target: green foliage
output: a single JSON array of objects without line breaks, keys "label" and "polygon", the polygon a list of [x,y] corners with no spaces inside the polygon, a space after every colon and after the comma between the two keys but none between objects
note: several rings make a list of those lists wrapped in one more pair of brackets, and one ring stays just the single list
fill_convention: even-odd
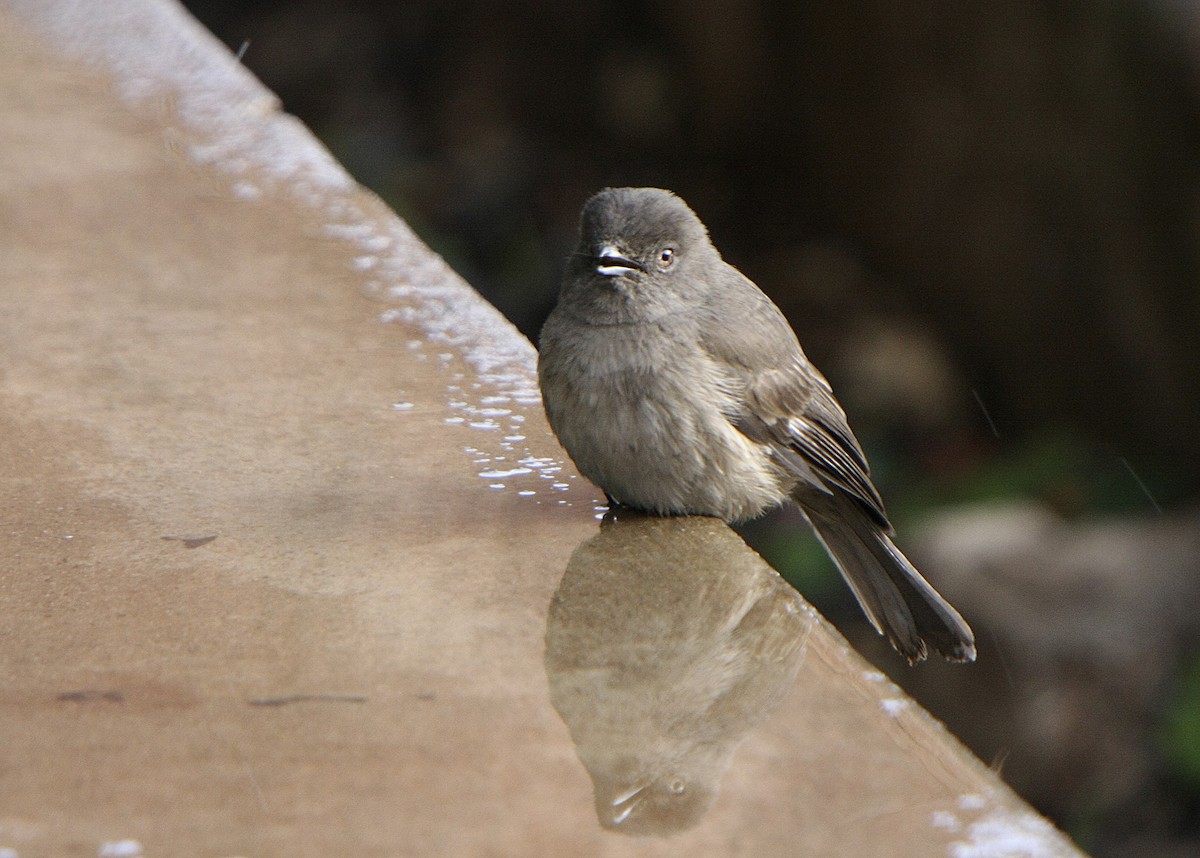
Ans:
[{"label": "green foliage", "polygon": [[1200,652],[1185,663],[1181,671],[1173,694],[1165,709],[1160,734],[1160,749],[1170,770],[1183,782],[1200,794]]},{"label": "green foliage", "polygon": [[816,605],[838,597],[841,584],[836,570],[819,541],[808,533],[802,524],[783,530],[778,530],[759,545],[759,551],[770,564],[790,583]]},{"label": "green foliage", "polygon": [[876,475],[884,486],[892,519],[900,521],[921,515],[924,510],[937,507],[1010,500],[1041,501],[1065,516],[1157,514],[1162,509],[1185,501],[1189,490],[1169,464],[1151,455],[1122,455],[1100,448],[1093,442],[1065,432],[1052,432],[1003,447],[979,458],[971,467],[946,473],[931,472],[927,465],[910,456],[903,468],[887,469],[891,462],[886,455],[872,454],[882,467],[876,467]]}]

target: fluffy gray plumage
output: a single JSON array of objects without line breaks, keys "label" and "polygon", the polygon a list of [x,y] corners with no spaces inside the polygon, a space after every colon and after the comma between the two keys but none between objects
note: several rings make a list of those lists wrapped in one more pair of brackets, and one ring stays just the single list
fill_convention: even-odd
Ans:
[{"label": "fluffy gray plumage", "polygon": [[549,423],[583,475],[601,487],[611,501],[659,514],[698,514],[743,521],[790,499],[803,510],[873,624],[911,664],[924,659],[930,647],[951,661],[971,661],[975,655],[973,636],[965,621],[923,578],[889,539],[892,531],[862,451],[828,382],[809,362],[781,311],[748,279],[720,257],[700,219],[672,192],[649,188],[619,188],[596,193],[583,207],[578,248],[570,259],[560,297],[540,336],[539,378]]}]

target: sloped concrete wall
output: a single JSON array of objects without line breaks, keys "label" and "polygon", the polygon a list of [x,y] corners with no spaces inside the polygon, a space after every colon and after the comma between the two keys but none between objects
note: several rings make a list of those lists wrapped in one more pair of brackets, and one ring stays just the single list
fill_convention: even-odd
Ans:
[{"label": "sloped concrete wall", "polygon": [[544,424],[536,392],[533,349],[377,200],[355,184],[257,82],[170,0],[130,0],[124,4],[12,0],[0,6],[0,375],[0,848],[7,855],[795,855],[1077,854],[1072,846],[842,640],[725,526],[712,520],[596,519],[598,492],[576,476]]}]

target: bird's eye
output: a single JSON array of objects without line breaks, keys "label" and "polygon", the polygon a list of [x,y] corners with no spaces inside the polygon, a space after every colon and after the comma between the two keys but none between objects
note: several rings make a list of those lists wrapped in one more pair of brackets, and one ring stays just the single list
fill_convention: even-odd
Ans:
[{"label": "bird's eye", "polygon": [[660,268],[667,268],[673,264],[675,257],[675,250],[669,246],[661,250],[659,256],[658,261]]}]

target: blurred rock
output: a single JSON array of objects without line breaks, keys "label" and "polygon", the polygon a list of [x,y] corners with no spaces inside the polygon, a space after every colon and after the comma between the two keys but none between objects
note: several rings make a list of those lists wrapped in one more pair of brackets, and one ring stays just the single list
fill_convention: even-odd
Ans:
[{"label": "blurred rock", "polygon": [[921,567],[973,625],[981,644],[978,670],[910,673],[905,684],[986,760],[993,760],[1019,792],[1058,818],[1103,827],[1162,801],[1163,774],[1155,743],[1155,727],[1178,662],[1200,639],[1200,513],[1195,511],[1163,518],[1070,523],[1038,505],[972,507],[945,515],[927,528],[914,553]]}]

